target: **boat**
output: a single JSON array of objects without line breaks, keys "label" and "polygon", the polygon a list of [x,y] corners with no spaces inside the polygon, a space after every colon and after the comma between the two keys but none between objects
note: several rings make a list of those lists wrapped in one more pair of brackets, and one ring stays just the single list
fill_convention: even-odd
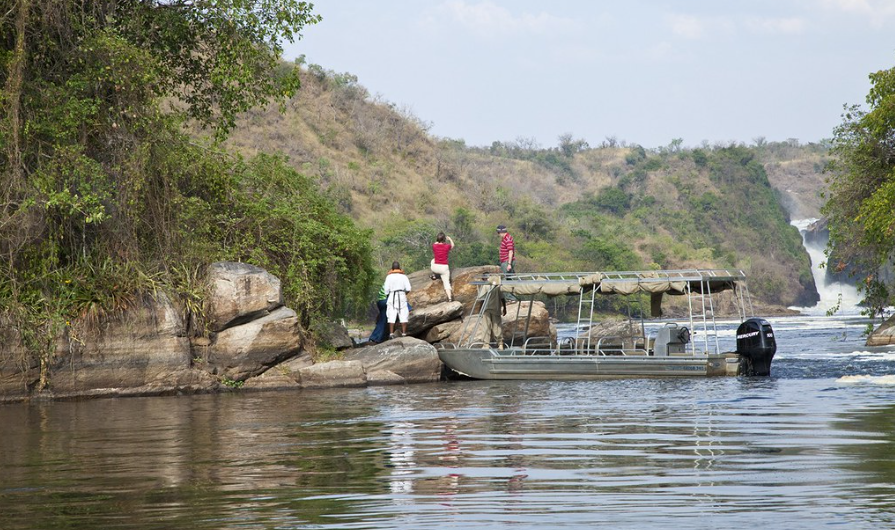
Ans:
[{"label": "boat", "polygon": [[[776,345],[773,329],[767,320],[753,316],[753,308],[746,277],[742,270],[716,269],[630,271],[524,274],[486,274],[472,282],[478,288],[478,295],[464,321],[458,342],[436,345],[441,360],[455,375],[476,379],[504,379],[577,380],[652,377],[769,376]],[[531,324],[533,302],[559,296],[578,297],[577,321],[571,332],[562,337],[535,331]],[[602,297],[624,297],[628,302],[628,318],[624,333],[598,335],[599,323],[593,320]],[[522,302],[528,299],[527,314],[521,314],[525,303],[515,303],[516,312],[511,336],[506,338],[497,312],[506,298]],[[680,318],[663,318],[662,301],[667,297],[681,297],[675,306]],[[734,337],[719,334],[719,322],[729,326],[731,319],[736,326],[735,347],[724,343]],[[731,316],[720,315],[721,307],[734,309]]]}]

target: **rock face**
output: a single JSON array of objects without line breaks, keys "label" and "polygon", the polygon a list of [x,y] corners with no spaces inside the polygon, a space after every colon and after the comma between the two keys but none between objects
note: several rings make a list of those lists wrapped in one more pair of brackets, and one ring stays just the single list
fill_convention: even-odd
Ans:
[{"label": "rock face", "polygon": [[[447,297],[441,280],[430,280],[430,270],[421,270],[408,275],[412,289],[408,296],[408,301],[414,309],[447,302]],[[451,270],[451,281],[454,300],[460,302],[463,306],[463,314],[468,313],[477,295],[477,286],[470,284],[470,282],[488,273],[500,273],[499,266],[481,266]]]},{"label": "rock face", "polygon": [[440,380],[442,365],[435,347],[425,341],[409,337],[403,337],[372,346],[356,349],[345,354],[344,361],[360,361],[366,373],[381,371],[388,371],[401,377],[404,382],[411,383],[431,382]]},{"label": "rock face", "polygon": [[131,388],[154,384],[162,389],[167,385],[174,389],[190,366],[191,354],[182,319],[179,313],[166,295],[160,294],[154,299],[145,296],[139,305],[126,313],[104,319],[93,329],[71,333],[69,351],[57,351],[49,368],[50,389],[55,393],[71,393],[106,388]]},{"label": "rock face", "polygon": [[[145,296],[137,306],[91,323],[76,321],[55,340],[55,349],[43,358],[25,348],[16,326],[9,322],[0,322],[0,403],[44,396],[51,398],[154,395],[186,392],[190,393],[214,391],[231,387],[249,390],[273,390],[397,384],[438,381],[443,368],[434,347],[425,341],[407,337],[367,348],[346,351],[344,360],[315,364],[306,351],[299,317],[293,310],[283,306],[279,280],[257,267],[235,263],[216,263],[209,267],[212,297],[208,302],[211,333],[202,337],[188,337],[184,317],[167,295]],[[440,301],[415,307],[410,329],[424,336],[433,333],[443,335],[458,322],[463,303]],[[335,324],[328,342],[336,348],[349,348],[354,344],[342,326]],[[436,300],[443,291],[440,283],[428,300]],[[43,373],[49,387],[37,391]],[[458,284],[458,291],[463,294],[467,289]]]},{"label": "rock face", "polygon": [[23,394],[28,393],[38,383],[40,376],[40,364],[37,358],[29,354],[23,345],[21,335],[13,323],[0,320],[0,397]]},{"label": "rock face", "polygon": [[213,331],[219,331],[263,315],[283,305],[280,280],[263,269],[249,264],[232,262],[215,262],[208,267],[208,279],[211,289],[208,317]]},{"label": "rock face", "polygon": [[360,361],[331,361],[326,363],[318,364],[299,370],[301,386],[305,388],[359,387],[365,387],[367,383],[363,365]]},{"label": "rock face", "polygon": [[337,350],[342,350],[353,347],[355,345],[354,341],[349,334],[347,329],[342,324],[335,322],[326,322],[319,327],[316,331],[322,343]]},{"label": "rock face", "polygon": [[892,316],[871,333],[866,342],[866,346],[882,346],[895,344],[895,316]]},{"label": "rock face", "polygon": [[[528,301],[507,302],[507,313],[502,319],[504,341],[508,343],[522,344],[524,336],[531,337],[549,337],[551,341],[556,339],[556,329],[550,324],[549,314],[544,303],[539,301],[532,302]],[[530,310],[531,318],[526,332],[525,325]]]},{"label": "rock face", "polygon": [[261,373],[279,362],[290,358],[298,354],[303,344],[300,325],[295,311],[286,307],[281,307],[263,317],[237,326],[231,327],[213,335],[212,342],[207,348],[206,364],[217,374],[235,381],[241,381]]},{"label": "rock face", "polygon": [[420,307],[414,306],[409,319],[407,329],[408,334],[419,337],[424,335],[434,326],[458,319],[462,316],[463,310],[463,306],[459,301],[445,302],[447,301],[433,305]]}]

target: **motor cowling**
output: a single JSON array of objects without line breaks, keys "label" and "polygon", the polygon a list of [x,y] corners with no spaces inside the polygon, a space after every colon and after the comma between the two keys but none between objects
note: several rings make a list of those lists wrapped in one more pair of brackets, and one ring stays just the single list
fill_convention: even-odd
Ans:
[{"label": "motor cowling", "polygon": [[773,330],[769,322],[760,318],[750,318],[743,322],[737,329],[736,335],[737,353],[746,357],[749,361],[749,368],[746,375],[769,376],[771,363],[776,352],[776,343]]}]

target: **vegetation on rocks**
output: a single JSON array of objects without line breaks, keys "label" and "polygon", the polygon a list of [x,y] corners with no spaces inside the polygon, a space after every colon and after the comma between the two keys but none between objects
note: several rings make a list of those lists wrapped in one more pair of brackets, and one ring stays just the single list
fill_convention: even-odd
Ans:
[{"label": "vegetation on rocks", "polygon": [[101,315],[138,304],[142,294],[163,290],[176,294],[185,310],[202,314],[203,267],[217,260],[240,260],[263,266],[282,279],[287,303],[298,310],[306,324],[365,298],[371,279],[369,238],[305,177],[277,156],[258,155],[247,159],[224,153],[182,133],[182,124],[187,118],[221,138],[233,127],[237,114],[264,101],[288,101],[298,88],[298,69],[280,63],[280,41],[297,37],[302,28],[319,20],[308,3],[291,0],[248,2],[234,0],[55,2],[15,0],[0,18],[0,104],[3,108],[0,145],[0,319],[19,333],[44,366],[58,332],[76,321],[89,322]]}]

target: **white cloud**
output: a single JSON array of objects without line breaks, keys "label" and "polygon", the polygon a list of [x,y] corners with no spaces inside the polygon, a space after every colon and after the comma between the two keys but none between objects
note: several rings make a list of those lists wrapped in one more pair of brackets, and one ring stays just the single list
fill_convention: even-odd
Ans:
[{"label": "white cloud", "polygon": [[669,15],[668,21],[672,31],[675,35],[690,39],[697,39],[701,38],[705,35],[707,24],[706,20],[702,18],[690,15]]},{"label": "white cloud", "polygon": [[877,27],[881,27],[891,20],[895,20],[895,3],[891,0],[823,0],[823,5],[826,9],[864,17],[868,19],[873,26]]},{"label": "white cloud", "polygon": [[751,30],[764,33],[779,34],[801,34],[805,31],[806,23],[804,19],[795,17],[785,18],[775,18],[751,17],[745,20],[745,26]]},{"label": "white cloud", "polygon": [[549,34],[568,31],[577,25],[573,19],[559,17],[543,12],[535,14],[531,13],[522,13],[517,15],[505,8],[488,1],[476,3],[471,3],[461,0],[453,0],[441,4],[437,11],[444,16],[473,32],[482,36],[502,35],[523,33],[536,34]]},{"label": "white cloud", "polygon": [[728,17],[685,15],[679,14],[674,14],[666,16],[666,21],[672,32],[676,36],[691,40],[697,40],[709,37],[715,34],[730,34],[735,32],[736,26]]}]

